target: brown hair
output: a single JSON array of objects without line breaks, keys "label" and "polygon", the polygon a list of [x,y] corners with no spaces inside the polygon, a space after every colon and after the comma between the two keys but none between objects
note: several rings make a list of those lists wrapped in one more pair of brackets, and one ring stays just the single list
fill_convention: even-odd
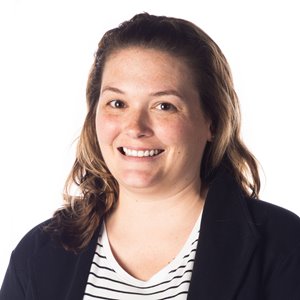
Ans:
[{"label": "brown hair", "polygon": [[[228,169],[240,186],[246,196],[258,197],[260,182],[257,163],[254,157],[243,143],[240,136],[240,112],[238,99],[234,89],[230,68],[221,50],[211,38],[198,27],[189,21],[162,16],[155,16],[144,13],[135,16],[130,20],[123,23],[118,27],[106,32],[99,43],[94,62],[89,75],[86,92],[88,111],[78,144],[76,160],[66,183],[66,201],[64,207],[56,211],[49,227],[62,242],[66,249],[77,251],[83,248],[88,244],[99,225],[101,218],[112,209],[118,198],[118,184],[104,163],[97,139],[95,127],[95,116],[101,85],[102,72],[107,58],[113,52],[129,47],[136,46],[157,49],[168,53],[184,60],[189,66],[195,78],[204,112],[212,122],[212,128],[213,140],[207,144],[202,161],[200,173],[202,183],[208,185],[213,180],[215,172],[221,165]],[[69,188],[75,184],[79,187],[80,196],[70,196]]]}]

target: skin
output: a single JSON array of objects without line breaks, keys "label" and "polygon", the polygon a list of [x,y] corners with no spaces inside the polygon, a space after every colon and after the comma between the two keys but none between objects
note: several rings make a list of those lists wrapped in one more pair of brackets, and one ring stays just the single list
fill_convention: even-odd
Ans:
[{"label": "skin", "polygon": [[107,230],[112,250],[116,258],[125,270],[137,278],[147,280],[169,262],[180,251],[203,207],[205,197],[201,194],[200,167],[205,144],[211,139],[210,120],[206,118],[201,108],[200,101],[190,70],[186,63],[162,51],[135,47],[120,50],[109,57],[105,64],[96,116],[96,130],[100,148],[105,162],[119,184],[120,193],[116,208],[106,221]]}]

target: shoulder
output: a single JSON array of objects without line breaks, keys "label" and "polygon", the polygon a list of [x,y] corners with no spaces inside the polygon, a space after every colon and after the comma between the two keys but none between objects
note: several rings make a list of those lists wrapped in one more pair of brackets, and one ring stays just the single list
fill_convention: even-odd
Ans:
[{"label": "shoulder", "polygon": [[49,219],[39,224],[34,227],[21,239],[16,248],[16,250],[20,249],[24,250],[28,248],[29,248],[33,251],[36,250],[44,245],[49,243],[51,240],[51,235],[50,233],[46,231],[46,227],[50,224],[51,220],[52,219]]},{"label": "shoulder", "polygon": [[247,203],[253,224],[259,233],[261,240],[264,244],[272,253],[283,254],[287,254],[295,250],[292,249],[300,248],[300,218],[295,213],[283,208],[261,200],[247,198]]},{"label": "shoulder", "polygon": [[270,203],[260,200],[248,198],[246,200],[249,209],[254,221],[258,226],[261,224],[268,224],[273,226],[276,228],[283,230],[287,229],[298,232],[300,231],[300,220],[299,216],[292,212],[286,209]]},{"label": "shoulder", "polygon": [[[46,232],[45,227],[49,224],[50,220],[48,220],[36,226],[27,233],[21,240],[13,251],[11,257],[0,292],[0,299],[25,299],[25,295],[31,295],[32,291],[31,287],[33,268],[34,263],[38,261],[42,253],[49,252],[50,249],[58,247],[53,240],[48,232]],[[43,255],[43,260],[51,263],[51,257]],[[30,300],[34,296],[29,296]]]},{"label": "shoulder", "polygon": [[51,219],[43,222],[39,224],[30,230],[20,241],[14,250],[12,254],[16,268],[24,269],[28,266],[28,261],[31,259],[44,248],[59,247],[59,245],[52,238],[50,233],[46,231],[46,227],[51,223]]},{"label": "shoulder", "polygon": [[281,207],[265,202],[261,200],[247,199],[247,203],[251,217],[253,223],[251,225],[258,234],[259,244],[257,250],[259,264],[263,274],[266,297],[266,299],[299,299],[300,291],[299,281],[300,269],[300,218],[292,212]]}]

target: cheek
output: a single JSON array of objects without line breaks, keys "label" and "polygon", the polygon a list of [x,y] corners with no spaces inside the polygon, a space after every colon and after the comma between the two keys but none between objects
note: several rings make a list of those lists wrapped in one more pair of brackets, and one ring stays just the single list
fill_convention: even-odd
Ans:
[{"label": "cheek", "polygon": [[119,129],[119,122],[112,116],[105,115],[103,114],[98,114],[96,118],[96,128],[97,136],[100,147],[101,149],[101,146],[105,146],[107,144],[111,144],[118,133]]},{"label": "cheek", "polygon": [[178,131],[180,127],[179,124],[178,124],[172,120],[154,120],[152,123],[152,127],[153,127],[155,134],[155,136],[161,140],[163,142],[169,143],[173,140],[176,140],[176,130],[178,136]]},{"label": "cheek", "polygon": [[157,137],[167,145],[178,145],[178,146],[186,143],[191,137],[193,130],[186,120],[185,121],[181,120],[170,120],[168,121],[163,123],[157,124],[155,133]]},{"label": "cheek", "polygon": [[185,119],[183,120],[177,120],[172,122],[168,122],[162,126],[157,126],[156,133],[160,140],[164,142],[166,145],[175,146],[179,152],[184,151],[190,153],[193,157],[194,152],[198,155],[202,153],[207,142],[209,137],[208,132],[208,125],[204,122],[197,120],[191,120]]},{"label": "cheek", "polygon": [[199,122],[196,121],[191,119],[186,116],[186,117],[169,118],[158,124],[157,124],[156,128],[158,132],[162,134],[167,138],[175,141],[177,140],[188,139],[195,131],[197,128],[199,131]]}]

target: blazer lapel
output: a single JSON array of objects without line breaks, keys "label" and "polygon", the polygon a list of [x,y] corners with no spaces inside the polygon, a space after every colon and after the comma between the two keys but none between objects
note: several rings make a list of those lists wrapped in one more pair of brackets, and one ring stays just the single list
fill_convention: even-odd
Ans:
[{"label": "blazer lapel", "polygon": [[251,218],[248,211],[247,206],[240,189],[237,185],[225,171],[221,171],[214,181],[209,191],[203,213],[201,228],[191,283],[188,296],[188,300],[197,299],[208,299],[212,300],[229,299],[233,299],[239,285],[246,270],[257,243],[258,237],[256,230],[252,225]]}]

